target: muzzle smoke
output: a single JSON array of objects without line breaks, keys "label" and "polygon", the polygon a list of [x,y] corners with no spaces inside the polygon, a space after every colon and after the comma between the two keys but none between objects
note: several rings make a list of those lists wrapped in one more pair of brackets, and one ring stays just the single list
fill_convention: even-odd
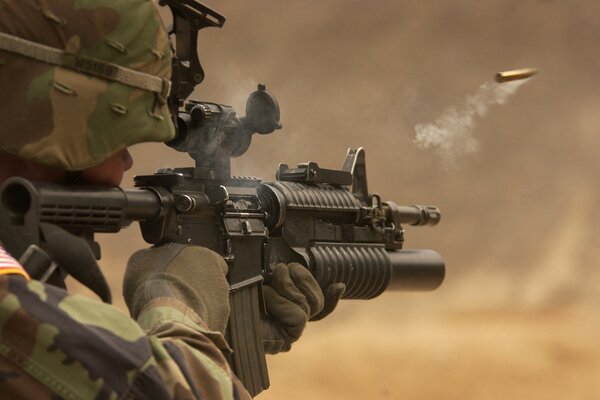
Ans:
[{"label": "muzzle smoke", "polygon": [[474,94],[467,96],[461,104],[447,108],[434,123],[419,124],[415,126],[416,136],[414,142],[422,149],[434,148],[444,161],[451,164],[457,157],[476,152],[479,148],[479,143],[474,136],[474,131],[478,121],[486,116],[492,106],[505,104],[512,95],[529,79],[500,83],[489,81],[482,84]]}]

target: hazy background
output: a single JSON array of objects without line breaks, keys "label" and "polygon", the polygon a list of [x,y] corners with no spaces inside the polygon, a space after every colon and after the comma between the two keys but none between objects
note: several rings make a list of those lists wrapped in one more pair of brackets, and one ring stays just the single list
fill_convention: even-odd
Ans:
[{"label": "hazy background", "polygon": [[[415,399],[598,398],[600,394],[600,321],[599,224],[595,221],[599,203],[600,101],[600,3],[596,1],[444,1],[377,1],[327,0],[308,2],[206,0],[228,18],[225,28],[203,30],[198,44],[207,79],[194,96],[200,99],[234,105],[242,112],[246,97],[261,82],[279,98],[284,129],[266,137],[255,137],[249,153],[234,162],[234,173],[273,179],[277,164],[316,161],[325,167],[340,167],[348,147],[365,147],[370,191],[401,204],[436,204],[443,212],[442,223],[434,228],[407,229],[407,247],[437,249],[447,261],[447,280],[437,292],[416,294],[388,293],[370,302],[345,302],[328,319],[311,325],[291,353],[269,358],[272,388],[258,398],[317,399],[392,398]],[[480,145],[477,152],[460,156],[450,166],[432,149],[423,150],[415,145],[415,125],[434,122],[449,106],[457,106],[500,70],[534,66],[541,70],[503,105],[492,107],[471,132]],[[103,263],[118,294],[124,262],[132,250],[144,246],[136,226],[119,235],[102,238],[105,256]],[[135,166],[125,180],[129,186],[133,175],[152,172],[159,167],[192,165],[191,159],[158,144],[133,147]]]}]

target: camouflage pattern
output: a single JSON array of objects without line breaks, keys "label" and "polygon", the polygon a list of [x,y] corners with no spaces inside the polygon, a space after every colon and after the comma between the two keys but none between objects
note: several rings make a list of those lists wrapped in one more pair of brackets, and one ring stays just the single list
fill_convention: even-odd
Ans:
[{"label": "camouflage pattern", "polygon": [[222,353],[209,338],[211,334],[195,312],[176,299],[157,299],[150,303],[140,315],[138,324],[114,307],[82,296],[70,295],[64,290],[35,281],[26,281],[22,276],[0,276],[0,398],[51,399],[250,399],[249,395],[232,373]]},{"label": "camouflage pattern", "polygon": [[[193,310],[205,323],[212,330],[218,332],[225,332],[230,314],[229,294],[230,290],[226,277],[228,270],[228,266],[223,257],[210,249],[198,246],[172,243],[167,244],[137,251],[129,258],[123,281],[123,297],[132,316],[136,319],[152,300],[156,298],[172,297],[181,300]],[[217,343],[220,347],[225,347],[221,343]]]},{"label": "camouflage pattern", "polygon": [[[167,106],[154,93],[42,62],[6,51],[0,50],[0,117],[2,124],[0,135],[0,150],[46,165],[68,170],[81,170],[98,164],[129,145],[150,141],[166,141],[175,137],[174,129]],[[170,79],[172,56],[168,39],[152,0],[0,0],[0,32],[76,54],[111,63],[165,79]]]}]

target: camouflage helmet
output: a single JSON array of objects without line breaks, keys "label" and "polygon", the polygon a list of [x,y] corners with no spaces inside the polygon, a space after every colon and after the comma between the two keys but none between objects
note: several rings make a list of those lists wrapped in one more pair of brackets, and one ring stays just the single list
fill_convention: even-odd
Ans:
[{"label": "camouflage helmet", "polygon": [[170,86],[171,63],[172,57],[169,41],[152,0],[0,0],[0,149],[24,159],[66,170],[82,170],[99,164],[129,145],[150,141],[168,141],[175,135],[166,100]]}]

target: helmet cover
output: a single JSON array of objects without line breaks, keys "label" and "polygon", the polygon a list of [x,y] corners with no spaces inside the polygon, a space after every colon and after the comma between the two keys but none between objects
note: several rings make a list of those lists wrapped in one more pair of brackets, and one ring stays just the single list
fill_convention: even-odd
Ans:
[{"label": "helmet cover", "polygon": [[24,159],[66,170],[82,170],[99,164],[124,148],[137,143],[152,141],[165,142],[175,137],[175,131],[165,99],[166,93],[159,94],[136,85],[104,77],[102,72],[113,67],[130,73],[161,80],[166,84],[170,78],[172,57],[169,40],[152,0],[0,0],[0,32],[39,45],[48,46],[80,61],[76,63],[53,64],[14,52],[0,49],[0,149]]}]

